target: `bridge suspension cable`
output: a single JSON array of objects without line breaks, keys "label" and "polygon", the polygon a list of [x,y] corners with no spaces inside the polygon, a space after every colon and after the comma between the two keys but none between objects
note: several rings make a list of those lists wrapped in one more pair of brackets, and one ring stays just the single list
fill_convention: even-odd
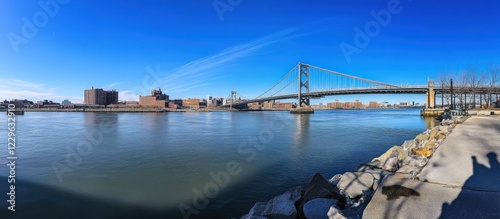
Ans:
[{"label": "bridge suspension cable", "polygon": [[[391,84],[385,83],[367,79],[362,78],[334,71],[318,67],[310,65],[309,66],[309,67],[314,69],[322,71],[328,73],[351,79],[357,80],[371,84],[379,85],[389,87],[395,87],[395,88],[399,87],[399,86]],[[354,82],[349,82],[352,83]]]},{"label": "bridge suspension cable", "polygon": [[[298,77],[296,72],[298,67],[298,64],[297,64],[282,78],[270,88],[255,98],[256,99],[262,98],[263,96],[271,91],[279,85],[280,85],[280,83],[286,80],[286,85],[271,95],[269,96],[273,96],[277,94],[281,91],[283,91],[286,87],[292,83],[293,79],[297,79],[297,77]],[[291,74],[294,73],[295,71],[295,74]],[[291,80],[289,79],[292,78]]]}]

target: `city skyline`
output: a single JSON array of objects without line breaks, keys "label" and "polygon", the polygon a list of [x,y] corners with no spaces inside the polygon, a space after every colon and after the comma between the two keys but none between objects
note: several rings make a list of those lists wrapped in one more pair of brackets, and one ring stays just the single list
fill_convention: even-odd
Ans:
[{"label": "city skyline", "polygon": [[[157,1],[120,3],[113,1],[99,2],[99,8],[92,2],[43,0],[22,4],[7,0],[0,3],[3,19],[11,21],[0,24],[0,33],[5,36],[0,42],[1,73],[0,98],[9,99],[21,98],[35,101],[47,99],[59,102],[67,98],[72,102],[83,102],[82,90],[92,86],[108,90],[115,89],[120,91],[120,101],[138,100],[139,95],[146,95],[154,88],[161,87],[172,99],[193,97],[202,99],[208,95],[225,98],[233,89],[245,97],[255,97],[274,84],[298,62],[302,62],[369,79],[396,84],[426,85],[428,79],[436,79],[440,72],[463,70],[469,66],[484,68],[493,63],[499,63],[500,35],[500,21],[495,17],[500,11],[500,4],[496,1],[485,1],[481,4],[465,1],[456,1],[452,4],[429,1],[387,1],[354,3],[338,1],[290,1],[286,4],[264,1],[233,1],[233,5],[226,1],[189,1],[166,3]],[[313,104],[332,102],[336,99],[347,101],[358,99],[364,102],[374,100],[394,103],[411,100],[423,103],[426,95],[354,95],[350,96],[334,96],[312,101]],[[366,42],[359,43],[360,38],[364,33]],[[30,25],[35,29],[25,32]]]}]

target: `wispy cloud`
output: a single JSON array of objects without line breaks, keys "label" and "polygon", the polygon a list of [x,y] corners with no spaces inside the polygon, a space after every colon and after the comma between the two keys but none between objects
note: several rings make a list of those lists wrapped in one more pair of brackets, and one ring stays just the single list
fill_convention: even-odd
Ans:
[{"label": "wispy cloud", "polygon": [[[195,60],[166,73],[159,72],[159,65],[156,69],[156,75],[165,75],[164,77],[160,78],[156,81],[155,85],[161,87],[165,87],[165,91],[171,92],[182,92],[205,86],[211,85],[213,81],[221,77],[218,73],[223,69],[236,60],[249,56],[253,54],[262,48],[281,41],[284,41],[304,35],[304,33],[299,33],[300,28],[290,28],[257,39],[249,42],[227,48],[215,54]],[[172,84],[182,84],[182,86],[171,87]],[[147,90],[154,89],[147,86]],[[151,67],[148,71],[152,71]]]},{"label": "wispy cloud", "polygon": [[123,82],[115,82],[117,83],[113,83],[102,86],[102,88],[107,90],[112,89],[119,85],[123,84]]},{"label": "wispy cloud", "polygon": [[1,83],[0,86],[0,98],[9,100],[14,99],[26,99],[34,101],[37,101],[46,99],[56,101],[61,101],[65,99],[69,99],[75,102],[81,102],[83,101],[81,96],[75,97],[77,96],[61,95],[58,93],[56,88],[46,86],[45,84],[37,83],[21,80],[16,79],[12,79],[0,78]]}]

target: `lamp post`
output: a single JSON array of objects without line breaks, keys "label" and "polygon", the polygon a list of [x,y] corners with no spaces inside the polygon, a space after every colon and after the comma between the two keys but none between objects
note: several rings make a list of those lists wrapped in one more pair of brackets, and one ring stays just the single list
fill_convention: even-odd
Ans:
[{"label": "lamp post", "polygon": [[453,79],[450,79],[450,89],[451,97],[451,101],[452,107],[451,105],[451,110],[454,110],[455,109],[455,105],[454,98],[455,100],[454,96],[453,85]]}]

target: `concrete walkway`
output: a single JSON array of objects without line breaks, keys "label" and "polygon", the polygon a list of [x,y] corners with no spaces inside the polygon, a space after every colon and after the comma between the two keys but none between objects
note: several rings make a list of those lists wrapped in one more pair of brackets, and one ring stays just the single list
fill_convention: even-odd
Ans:
[{"label": "concrete walkway", "polygon": [[[458,125],[437,150],[419,175],[419,180],[400,179],[393,175],[387,176],[377,190],[363,214],[363,218],[496,218],[500,218],[500,116],[487,116],[483,117],[471,117],[465,123]],[[401,185],[410,195],[388,200],[388,196],[382,193],[383,187]]]}]

